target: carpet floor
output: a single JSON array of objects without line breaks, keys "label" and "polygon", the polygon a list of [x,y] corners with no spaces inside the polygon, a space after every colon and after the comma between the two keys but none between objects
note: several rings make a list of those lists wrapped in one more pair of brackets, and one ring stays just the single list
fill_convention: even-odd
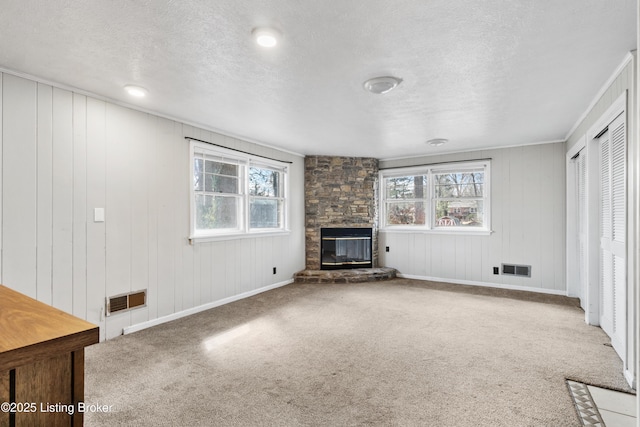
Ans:
[{"label": "carpet floor", "polygon": [[85,414],[85,426],[135,425],[140,426],[335,426],[376,425],[405,426],[581,426],[565,383],[566,378],[616,389],[629,390],[622,374],[622,365],[602,329],[584,324],[584,314],[574,299],[541,294],[401,279],[382,282],[353,284],[293,284],[188,317],[94,345],[86,349],[85,402],[112,405],[111,412]]}]

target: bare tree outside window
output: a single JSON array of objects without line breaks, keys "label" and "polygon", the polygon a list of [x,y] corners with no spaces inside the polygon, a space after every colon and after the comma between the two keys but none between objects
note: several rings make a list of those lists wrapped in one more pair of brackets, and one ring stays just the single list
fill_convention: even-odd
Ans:
[{"label": "bare tree outside window", "polygon": [[386,178],[386,220],[387,224],[396,225],[421,225],[425,224],[425,190],[427,183],[427,177],[423,175],[409,176]]},{"label": "bare tree outside window", "polygon": [[238,196],[240,192],[239,177],[240,167],[235,164],[226,163],[205,158],[194,158],[194,176],[193,182],[195,194],[196,222],[196,229],[201,230],[239,228],[238,208],[239,200]]},{"label": "bare tree outside window", "polygon": [[483,220],[484,172],[477,172],[454,172],[435,175],[435,226],[483,226]]},{"label": "bare tree outside window", "polygon": [[250,228],[280,228],[282,224],[283,212],[283,203],[281,183],[281,171],[277,171],[272,169],[252,166],[249,170],[250,221]]}]

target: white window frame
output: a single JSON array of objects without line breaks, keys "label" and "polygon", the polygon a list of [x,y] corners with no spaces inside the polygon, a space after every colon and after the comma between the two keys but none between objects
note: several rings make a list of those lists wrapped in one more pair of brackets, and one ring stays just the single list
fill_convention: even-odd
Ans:
[{"label": "white window frame", "polygon": [[[401,232],[416,232],[442,234],[489,235],[491,230],[491,161],[487,160],[442,163],[431,165],[384,169],[379,172],[380,232],[396,231]],[[435,175],[445,172],[463,172],[482,169],[484,173],[484,183],[482,200],[483,204],[483,226],[435,226],[435,214],[437,198],[435,192]],[[427,179],[426,195],[424,199],[425,205],[425,225],[391,224],[386,223],[387,216],[386,179],[391,177],[426,175]]]},{"label": "white window frame", "polygon": [[[247,209],[247,228],[251,233],[262,232],[278,231],[286,228],[287,214],[286,216],[287,204],[287,170],[287,165],[276,161],[271,161],[267,159],[250,159],[247,169],[247,189],[246,191],[248,200]],[[276,228],[252,228],[250,223],[251,217],[250,209],[252,200],[261,200],[276,200],[282,203],[281,217],[280,220],[281,226]],[[251,196],[249,187],[250,183],[250,176],[249,172],[252,167],[273,171],[281,174],[281,180],[279,183],[279,196]]]},{"label": "white window frame", "polygon": [[[200,242],[272,235],[289,234],[289,164],[270,159],[260,157],[198,141],[190,140],[189,170],[190,218],[190,233],[189,238],[191,242]],[[197,193],[194,187],[194,163],[197,153],[202,153],[212,156],[228,160],[239,165],[239,192],[238,196],[240,199],[237,226],[233,228],[202,230],[196,230],[196,219],[197,211],[195,202]],[[274,170],[281,173],[281,183],[282,195],[276,199],[282,200],[282,215],[280,228],[250,228],[250,202],[252,198],[249,194],[249,170],[251,166]]]}]

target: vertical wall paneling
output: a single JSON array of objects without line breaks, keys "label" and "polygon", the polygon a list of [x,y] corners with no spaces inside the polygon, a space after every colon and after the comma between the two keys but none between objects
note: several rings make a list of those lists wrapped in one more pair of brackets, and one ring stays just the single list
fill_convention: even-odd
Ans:
[{"label": "vertical wall paneling", "polygon": [[87,239],[87,156],[87,96],[73,94],[73,188],[73,225],[72,234],[73,238],[72,255],[73,314],[84,319],[87,314]]},{"label": "vertical wall paneling", "polygon": [[151,128],[146,136],[149,141],[145,144],[148,150],[145,155],[146,160],[147,170],[152,172],[146,174],[145,183],[145,190],[147,194],[148,212],[147,216],[148,260],[147,306],[146,308],[149,319],[155,319],[158,315],[158,290],[157,290],[159,266],[158,259],[158,192],[160,173],[158,169],[159,144],[160,136],[165,120],[154,116],[149,117]]},{"label": "vertical wall paneling", "polygon": [[[472,280],[477,277],[483,278],[483,259],[485,258],[485,254],[483,250],[482,240],[483,240],[481,236],[469,236],[467,239],[465,260],[471,260],[466,265],[465,280]],[[485,269],[490,271],[490,268]]]},{"label": "vertical wall paneling", "polygon": [[68,91],[54,88],[53,93],[53,209],[52,217],[53,223],[53,250],[52,255],[53,265],[52,269],[53,295],[52,302],[54,306],[72,314],[73,306],[73,166],[73,100],[72,93]]},{"label": "vertical wall paneling", "polygon": [[[565,148],[561,146],[555,148],[554,158],[549,159],[548,169],[552,178],[546,183],[547,187],[542,190],[547,191],[551,194],[552,202],[548,207],[550,211],[544,213],[548,219],[549,227],[545,228],[545,234],[541,237],[552,242],[549,252],[543,250],[540,255],[543,263],[550,263],[553,267],[543,273],[544,284],[549,284],[548,289],[562,290],[566,290],[566,205],[565,194],[558,194],[558,192],[554,191],[555,187],[560,187],[565,188],[566,184],[566,163],[564,159],[559,158],[565,155]],[[559,250],[558,246],[561,246],[565,250]],[[545,218],[541,213],[541,221]],[[559,262],[558,258],[563,258]]]},{"label": "vertical wall paneling", "polygon": [[456,279],[456,240],[457,236],[453,235],[446,235],[444,236],[440,236],[441,263],[440,265],[441,271],[447,272],[452,278]]},{"label": "vertical wall paneling", "polygon": [[188,176],[187,164],[185,154],[188,153],[188,144],[183,137],[183,126],[173,121],[173,129],[170,147],[172,159],[172,176],[170,197],[172,201],[172,225],[170,234],[174,271],[172,287],[173,291],[173,310],[177,312],[184,309],[183,300],[183,292],[186,290],[184,280],[182,276],[183,254],[183,248],[187,243],[188,228],[180,225],[186,217],[182,213],[189,208],[189,195],[188,190],[185,184]]},{"label": "vertical wall paneling", "polygon": [[[132,260],[131,245],[132,224],[131,185],[132,166],[138,159],[133,158],[131,152],[131,145],[140,143],[131,137],[132,120],[127,109],[107,103],[106,114],[107,119],[106,136],[106,187],[105,196],[108,213],[106,224],[106,297],[117,295],[131,291],[131,264]],[[110,338],[120,335],[123,327],[130,324],[130,312],[116,313],[106,319],[106,337]]]},{"label": "vertical wall paneling", "polygon": [[[233,295],[232,290],[234,284],[238,283],[237,276],[237,267],[238,241],[236,240],[229,240],[225,242],[225,254],[231,254],[231,256],[227,256],[226,270],[225,289],[225,294],[228,296]],[[240,286],[241,290],[243,288]]]},{"label": "vertical wall paneling", "polygon": [[160,124],[161,130],[155,143],[158,157],[154,177],[157,200],[157,258],[158,266],[157,289],[157,316],[163,316],[174,312],[174,294],[175,272],[173,241],[174,213],[174,206],[176,202],[173,198],[173,182],[179,178],[175,176],[176,160],[173,156],[172,146],[174,139],[174,122],[161,120]]},{"label": "vertical wall paneling", "polygon": [[200,245],[193,245],[193,263],[192,270],[193,268],[194,288],[194,307],[203,304],[201,292],[202,288],[201,269],[201,260],[202,258],[200,253],[202,246]]},{"label": "vertical wall paneling", "polygon": [[212,260],[217,260],[220,262],[212,263],[214,266],[212,273],[213,278],[212,282],[211,297],[212,300],[218,300],[224,298],[226,292],[225,288],[228,286],[226,282],[226,261],[231,254],[226,253],[225,248],[225,241],[214,242],[212,249]]},{"label": "vertical wall paneling", "polygon": [[263,286],[266,284],[264,283],[265,275],[267,254],[265,252],[265,239],[266,238],[262,237],[255,240],[253,250],[253,256],[254,262],[256,266],[256,274],[255,281],[259,286]]},{"label": "vertical wall paneling", "polygon": [[259,287],[259,276],[257,272],[259,268],[256,261],[256,247],[258,243],[259,238],[249,240],[249,248],[247,260],[247,268],[249,268],[250,273],[250,277],[249,286],[256,283]]},{"label": "vertical wall paneling", "polygon": [[[431,258],[431,272],[430,276],[435,277],[449,277],[454,278],[451,274],[451,270],[445,271],[443,268],[443,260],[445,248],[444,246],[449,244],[447,243],[451,236],[433,235],[430,238],[430,246],[429,251]],[[396,245],[397,247],[397,252],[403,245],[398,241]]]},{"label": "vertical wall paneling", "polygon": [[[416,258],[419,256],[416,250],[416,235],[412,234],[408,236],[407,247],[408,252],[406,258],[405,256],[406,262],[406,269],[412,271],[416,271],[418,267],[419,261],[420,260]],[[409,253],[412,256],[408,256]]]},{"label": "vertical wall paneling", "polygon": [[212,301],[212,265],[211,261],[212,257],[212,243],[199,244],[200,266],[201,290],[201,303],[204,304]]},{"label": "vertical wall paneling", "polygon": [[[555,284],[554,289],[559,290],[566,290],[566,251],[566,224],[560,221],[554,221],[553,228],[553,233],[554,241],[553,245],[554,277]],[[554,205],[554,218],[566,218],[566,195],[554,190],[556,188],[566,188],[566,174],[565,170],[566,166],[563,157],[565,153],[565,147],[559,144],[555,147],[556,153],[554,156],[554,176],[552,184],[554,186],[550,190],[554,198],[553,207]]]},{"label": "vertical wall paneling", "polygon": [[4,284],[36,299],[36,132],[36,84],[24,79],[5,74],[3,81],[3,154],[2,158],[3,204],[2,226],[3,250],[3,278]]},{"label": "vertical wall paneling", "polygon": [[[106,206],[106,103],[88,97],[86,118],[87,126],[87,202],[87,267],[87,315],[86,320],[100,326],[100,339],[104,340],[106,336],[104,315],[106,291],[106,222],[110,221],[110,213]],[[97,208],[105,209],[105,222],[94,222],[94,211]]]},{"label": "vertical wall paneling", "polygon": [[[414,236],[413,248],[413,252],[415,255],[415,262],[416,264],[414,270],[418,276],[426,276],[427,268],[427,264],[424,260],[427,258],[426,253],[426,236],[423,234],[418,234]],[[380,252],[383,252],[385,248],[382,245]]]},{"label": "vertical wall paneling", "polygon": [[52,237],[53,226],[52,221],[52,202],[53,162],[52,158],[53,152],[52,140],[53,130],[52,106],[53,100],[53,88],[47,85],[37,84],[37,127],[37,246],[36,250],[37,263],[36,267],[37,283],[37,300],[52,305],[52,248],[53,244]]},{"label": "vertical wall paneling", "polygon": [[[556,150],[553,155],[546,158],[540,163],[540,176],[551,178],[546,180],[541,180],[538,189],[537,220],[543,223],[539,227],[540,233],[539,235],[543,242],[549,242],[544,245],[535,246],[541,249],[538,254],[540,261],[539,265],[554,266],[555,264],[554,257],[564,257],[564,252],[560,253],[556,251],[554,246],[556,242],[555,235],[561,232],[557,225],[558,221],[563,231],[562,225],[566,220],[565,216],[561,213],[565,211],[557,206],[558,200],[555,194],[554,187],[563,185],[564,181],[557,181],[557,173],[556,175],[557,164],[554,157],[563,155],[564,147],[560,147],[560,151]],[[535,271],[532,270],[532,275],[535,274],[536,278],[540,280],[541,287],[549,289],[555,289],[557,285],[554,268],[549,267]],[[550,194],[550,199],[546,203],[541,193]],[[560,201],[561,205],[565,204]]]},{"label": "vertical wall paneling", "polygon": [[239,253],[243,255],[238,258],[241,269],[241,274],[240,279],[238,283],[241,289],[248,289],[251,285],[251,275],[252,269],[250,268],[251,260],[251,245],[252,241],[248,239],[242,239],[239,244],[240,248]]},{"label": "vertical wall paneling", "polygon": [[189,192],[187,184],[189,178],[189,162],[185,161],[189,153],[189,145],[182,136],[183,132],[182,125],[173,122],[173,135],[171,146],[174,167],[173,169],[174,175],[171,200],[174,200],[172,240],[173,254],[175,273],[173,285],[174,303],[174,311],[180,311],[185,309],[183,298],[184,292],[190,292],[189,286],[185,284],[185,279],[182,274],[183,259],[184,249],[189,251],[187,238],[189,231],[189,226],[187,213],[189,206]]},{"label": "vertical wall paneling", "polygon": [[468,236],[453,236],[455,243],[454,248],[455,252],[453,257],[455,261],[455,277],[459,280],[466,280],[466,266],[471,263],[466,259],[466,251]]},{"label": "vertical wall paneling", "polygon": [[[523,231],[522,242],[516,246],[522,247],[521,258],[515,261],[519,263],[538,266],[534,272],[532,268],[532,276],[526,280],[523,279],[524,283],[530,282],[534,287],[554,288],[552,268],[540,269],[541,263],[541,254],[545,249],[541,241],[553,242],[553,221],[559,221],[564,222],[564,217],[553,218],[554,207],[543,199],[542,193],[550,191],[549,184],[550,180],[543,177],[553,176],[553,170],[547,170],[547,164],[554,162],[551,158],[541,161],[540,150],[533,146],[522,147],[523,171],[539,170],[533,175],[537,185],[531,185],[523,181],[521,191],[523,195],[521,202],[521,210],[519,214],[522,219],[521,227]],[[543,272],[551,273],[547,280],[542,280]],[[541,222],[541,216],[546,213],[545,221]]]},{"label": "vertical wall paneling", "polygon": [[[147,181],[154,179],[155,175],[151,157],[147,155],[154,149],[153,140],[148,137],[152,133],[153,123],[148,114],[129,111],[128,113],[132,116],[132,125],[128,137],[130,141],[130,155],[133,160],[131,164],[131,181],[129,185],[131,192],[131,233],[130,237],[131,253],[131,279],[130,292],[149,288],[149,236],[148,232],[149,210],[149,195]],[[131,311],[131,322],[134,324],[149,320],[148,311],[148,306]]]}]

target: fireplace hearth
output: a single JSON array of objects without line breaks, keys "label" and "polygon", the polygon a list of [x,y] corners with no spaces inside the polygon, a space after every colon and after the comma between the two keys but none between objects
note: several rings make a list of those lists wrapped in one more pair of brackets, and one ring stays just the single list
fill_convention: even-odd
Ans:
[{"label": "fireplace hearth", "polygon": [[369,268],[373,267],[372,256],[372,228],[321,228],[321,239],[320,264],[322,270],[348,269],[361,268]]}]

